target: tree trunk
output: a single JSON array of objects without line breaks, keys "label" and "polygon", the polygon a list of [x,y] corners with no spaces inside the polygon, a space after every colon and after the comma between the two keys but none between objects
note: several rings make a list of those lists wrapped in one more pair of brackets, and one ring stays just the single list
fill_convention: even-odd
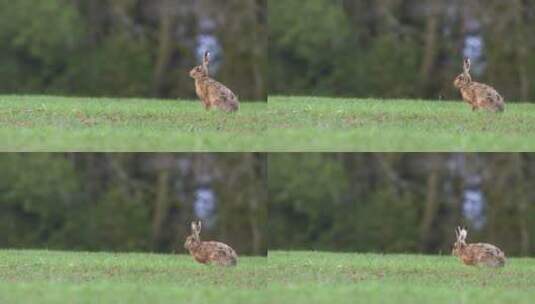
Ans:
[{"label": "tree trunk", "polygon": [[516,0],[511,3],[514,7],[514,18],[516,26],[515,33],[516,38],[515,49],[516,54],[517,62],[516,66],[519,79],[520,87],[520,96],[523,102],[528,101],[529,97],[530,89],[530,80],[528,74],[528,66],[526,63],[528,62],[529,52],[527,41],[530,41],[525,37],[524,33],[526,26],[524,23],[523,10],[523,6],[522,1]]},{"label": "tree trunk", "polygon": [[431,161],[433,163],[430,174],[428,176],[427,180],[427,184],[426,203],[425,203],[423,216],[420,228],[420,251],[426,251],[429,246],[429,241],[431,237],[432,233],[432,225],[435,219],[438,208],[438,198],[439,176],[440,164],[438,160],[434,158],[438,156],[432,156],[433,158]]},{"label": "tree trunk", "polygon": [[429,12],[427,17],[425,34],[424,38],[423,59],[420,71],[420,75],[422,90],[426,91],[430,81],[433,79],[432,75],[434,63],[436,59],[437,51],[437,37],[439,25],[440,8],[438,1],[434,0],[429,2]]},{"label": "tree trunk", "polygon": [[156,198],[155,202],[153,218],[152,223],[152,249],[157,251],[159,249],[162,238],[162,232],[165,220],[167,216],[169,207],[169,179],[170,175],[168,170],[161,170],[158,174],[156,188]]},{"label": "tree trunk", "polygon": [[173,1],[169,0],[161,0],[159,32],[159,41],[154,73],[153,86],[153,97],[161,97],[165,95],[166,80],[166,76],[172,56],[176,47],[173,38],[173,33],[177,23],[177,15],[174,9]]},{"label": "tree trunk", "polygon": [[527,194],[527,190],[525,186],[525,181],[528,180],[524,174],[523,167],[523,160],[521,154],[516,153],[513,157],[514,157],[514,164],[516,179],[516,186],[517,190],[515,195],[517,195],[519,220],[518,223],[519,227],[520,243],[520,251],[521,255],[525,256],[529,256],[530,250],[530,237],[528,219],[527,220],[528,214],[529,204],[526,198]]}]

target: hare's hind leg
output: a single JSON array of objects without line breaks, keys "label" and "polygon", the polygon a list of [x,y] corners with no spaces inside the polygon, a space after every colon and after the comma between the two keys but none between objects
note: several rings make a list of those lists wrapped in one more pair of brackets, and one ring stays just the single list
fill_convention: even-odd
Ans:
[{"label": "hare's hind leg", "polygon": [[498,260],[494,258],[489,258],[491,259],[486,259],[478,264],[478,266],[484,266],[492,268],[496,268],[503,267],[504,265],[503,263]]},{"label": "hare's hind leg", "polygon": [[490,111],[495,112],[502,112],[504,111],[504,107],[502,103],[501,105],[500,102],[495,100],[496,99],[489,98],[487,99],[485,99],[484,104],[483,103],[484,108]]},{"label": "hare's hind leg", "polygon": [[484,97],[481,97],[477,99],[476,102],[478,109],[490,109],[492,104],[492,100],[490,100]]},{"label": "hare's hind leg", "polygon": [[210,111],[211,109],[211,104],[209,100],[207,99],[203,99],[205,100],[202,100],[203,105],[206,111]]},{"label": "hare's hind leg", "polygon": [[230,267],[238,265],[237,264],[237,260],[231,257],[226,256],[224,257],[223,257],[218,261],[220,266]]},{"label": "hare's hind leg", "polygon": [[474,102],[470,100],[466,99],[465,98],[465,102],[471,107],[472,111],[476,111],[478,109],[477,104],[477,102]]},{"label": "hare's hind leg", "polygon": [[226,100],[222,99],[214,99],[213,102],[214,106],[215,106],[219,109],[225,112],[232,112],[232,110],[230,106],[229,105]]}]

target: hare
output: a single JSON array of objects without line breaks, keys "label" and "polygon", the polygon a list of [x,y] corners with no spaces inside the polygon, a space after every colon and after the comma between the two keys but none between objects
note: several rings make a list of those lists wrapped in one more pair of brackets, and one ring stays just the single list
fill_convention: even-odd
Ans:
[{"label": "hare", "polygon": [[503,97],[493,88],[485,84],[472,81],[470,74],[471,61],[468,58],[464,60],[463,69],[464,69],[463,73],[457,76],[454,81],[454,86],[460,90],[463,100],[467,102],[472,106],[472,110],[475,111],[481,108],[487,109],[494,112],[503,112],[505,109],[505,105]]},{"label": "hare", "polygon": [[466,244],[467,230],[459,227],[456,230],[456,238],[457,238],[452,251],[452,255],[459,257],[464,264],[471,265],[493,267],[504,267],[506,260],[505,255],[502,250],[491,244],[482,243]]},{"label": "hare", "polygon": [[239,101],[235,94],[227,87],[213,79],[209,77],[208,67],[209,63],[209,52],[206,52],[203,60],[203,64],[194,68],[190,71],[190,75],[195,81],[196,94],[202,102],[206,110],[210,110],[213,106],[225,112],[235,112],[239,110]]},{"label": "hare", "polygon": [[221,266],[237,266],[237,254],[231,247],[221,242],[209,241],[201,241],[200,237],[201,227],[201,220],[197,223],[193,222],[191,224],[191,235],[187,237],[184,247],[187,249],[196,261],[203,264],[211,264]]}]

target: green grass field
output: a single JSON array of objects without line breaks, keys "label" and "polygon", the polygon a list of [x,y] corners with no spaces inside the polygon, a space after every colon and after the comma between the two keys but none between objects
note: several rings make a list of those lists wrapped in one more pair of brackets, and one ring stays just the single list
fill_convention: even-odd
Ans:
[{"label": "green grass field", "polygon": [[505,114],[496,114],[484,111],[474,113],[466,103],[459,102],[443,102],[400,100],[369,100],[298,97],[269,97],[270,125],[266,134],[266,145],[272,151],[329,151],[336,152],[349,151],[387,152],[444,151],[535,151],[535,104],[508,104]]},{"label": "green grass field", "polygon": [[234,268],[221,268],[202,265],[194,262],[190,256],[179,255],[85,253],[74,253],[43,251],[9,251],[0,251],[0,303],[40,303],[44,304],[53,303],[123,303],[127,304],[144,303],[197,303],[201,304],[212,303],[266,303],[261,294],[266,287],[265,274],[266,258],[240,257],[238,266]]},{"label": "green grass field", "polygon": [[190,256],[183,255],[129,254],[1,250],[0,255],[0,303],[212,303],[292,303],[463,303],[532,303],[535,296],[535,259],[509,259],[505,268],[496,270],[464,266],[455,258],[448,256],[349,254],[310,252],[270,252],[268,259],[259,257],[240,257],[238,266],[234,268],[222,268],[202,265],[194,262]]},{"label": "green grass field", "polygon": [[206,112],[198,101],[190,102],[173,100],[121,99],[103,99],[26,96],[0,96],[0,151],[124,151],[128,152],[149,151],[208,151],[212,152],[227,151],[256,151],[265,149],[262,134],[266,127],[266,103],[242,103],[240,112],[236,114],[227,114],[216,111]]},{"label": "green grass field", "polygon": [[476,304],[507,303],[533,303],[535,296],[535,259],[509,259],[505,268],[496,270],[471,267],[463,265],[453,257],[447,256],[387,255],[365,254],[347,254],[300,252],[270,252],[268,268],[265,272],[268,279],[268,291],[273,303],[290,303],[294,304],[321,303],[428,303],[438,304],[445,303],[472,303]]},{"label": "green grass field", "polygon": [[271,97],[268,105],[264,103],[243,103],[240,112],[236,114],[225,114],[217,111],[205,112],[199,103],[174,100],[64,98],[60,97],[25,97],[5,96],[0,98],[0,151],[124,151],[128,152],[151,151],[262,152],[309,151],[342,152],[347,151],[393,152],[434,151],[535,151],[535,104],[509,104],[505,113],[496,114],[483,111],[474,113],[463,102],[442,102],[399,100],[370,100],[291,97]]}]

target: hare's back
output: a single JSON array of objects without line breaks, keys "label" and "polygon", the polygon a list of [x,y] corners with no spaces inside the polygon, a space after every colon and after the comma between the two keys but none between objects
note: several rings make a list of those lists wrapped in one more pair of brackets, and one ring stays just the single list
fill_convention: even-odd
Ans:
[{"label": "hare's back", "polygon": [[208,89],[210,97],[216,99],[224,101],[236,101],[238,100],[235,94],[227,87],[221,83],[214,80],[212,80],[209,85]]},{"label": "hare's back", "polygon": [[483,97],[489,100],[503,101],[503,97],[498,93],[496,89],[488,85],[482,83],[474,82],[470,85],[471,90],[473,91],[475,95],[479,97]]},{"label": "hare's back", "polygon": [[505,262],[505,255],[502,250],[495,246],[490,244],[484,243],[478,243],[470,245],[472,251],[478,262],[486,264],[490,266],[502,266]]},{"label": "hare's back", "polygon": [[208,253],[210,260],[215,261],[222,261],[226,264],[235,264],[237,259],[237,255],[235,251],[229,246],[223,243],[214,241],[207,242],[203,242],[202,246],[204,251]]}]

